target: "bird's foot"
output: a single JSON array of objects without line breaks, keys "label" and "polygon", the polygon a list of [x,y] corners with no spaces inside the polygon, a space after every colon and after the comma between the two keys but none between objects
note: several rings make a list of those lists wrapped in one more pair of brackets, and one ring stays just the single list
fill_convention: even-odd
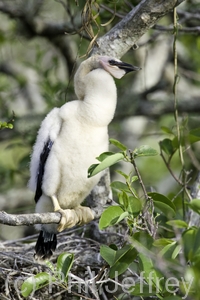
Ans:
[{"label": "bird's foot", "polygon": [[76,225],[82,225],[87,223],[94,219],[94,215],[92,211],[89,207],[85,207],[79,206],[74,209],[68,209],[64,210],[60,208],[60,209],[56,210],[61,214],[61,219],[59,224],[57,228],[57,231],[60,232],[67,228],[70,228]]},{"label": "bird's foot", "polygon": [[52,199],[53,207],[55,212],[59,212],[61,215],[61,219],[59,224],[57,228],[57,231],[60,232],[67,228],[70,228],[76,225],[82,225],[87,223],[94,219],[94,214],[90,208],[88,207],[79,206],[73,209],[67,209],[63,210],[60,206],[57,198],[54,194],[51,198]]},{"label": "bird's foot", "polygon": [[81,225],[86,224],[93,220],[94,218],[94,212],[88,207],[80,206],[80,205],[74,209],[75,212],[78,218],[79,222],[78,221],[77,225]]}]

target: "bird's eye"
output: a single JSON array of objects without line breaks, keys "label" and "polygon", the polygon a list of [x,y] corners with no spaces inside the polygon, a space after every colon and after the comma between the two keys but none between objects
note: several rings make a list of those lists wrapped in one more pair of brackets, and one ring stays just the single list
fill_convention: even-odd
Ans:
[{"label": "bird's eye", "polygon": [[110,65],[116,65],[116,61],[114,60],[110,60],[108,61]]}]

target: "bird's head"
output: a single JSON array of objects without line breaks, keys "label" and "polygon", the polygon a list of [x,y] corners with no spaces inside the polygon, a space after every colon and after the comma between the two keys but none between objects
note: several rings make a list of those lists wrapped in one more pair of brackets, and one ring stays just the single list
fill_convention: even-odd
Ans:
[{"label": "bird's head", "polygon": [[133,71],[137,71],[141,69],[142,68],[137,67],[127,63],[123,62],[118,59],[112,57],[104,56],[99,56],[99,60],[100,66],[114,77],[118,79],[122,78],[124,75],[128,73]]},{"label": "bird's head", "polygon": [[75,91],[79,99],[83,99],[85,94],[85,84],[89,84],[87,79],[86,81],[86,76],[91,72],[94,70],[99,69],[103,69],[115,78],[119,79],[121,78],[126,74],[133,71],[137,71],[141,69],[141,68],[132,65],[121,61],[119,59],[107,56],[105,56],[95,55],[82,62],[77,71],[74,78],[75,87]]}]

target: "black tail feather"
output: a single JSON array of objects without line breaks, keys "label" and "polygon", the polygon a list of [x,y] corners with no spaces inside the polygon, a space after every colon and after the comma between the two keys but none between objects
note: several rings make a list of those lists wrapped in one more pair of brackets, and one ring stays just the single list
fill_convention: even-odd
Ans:
[{"label": "black tail feather", "polygon": [[57,245],[57,238],[55,233],[51,233],[44,231],[41,230],[39,235],[38,238],[37,242],[35,246],[35,256],[34,254],[35,259],[40,259],[45,260],[50,258],[55,250]]}]

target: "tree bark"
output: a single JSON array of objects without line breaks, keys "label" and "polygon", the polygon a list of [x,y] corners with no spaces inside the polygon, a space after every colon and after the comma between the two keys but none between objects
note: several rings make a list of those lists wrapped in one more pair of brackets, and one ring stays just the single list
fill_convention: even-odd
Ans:
[{"label": "tree bark", "polygon": [[57,224],[59,223],[61,218],[61,214],[59,212],[49,213],[42,213],[22,214],[7,214],[6,212],[2,211],[0,211],[0,224],[2,224],[12,226],[17,226],[26,225],[28,226],[38,224],[50,224],[54,223]]},{"label": "tree bark", "polygon": [[164,16],[174,9],[174,8],[185,0],[143,0],[132,10],[117,24],[107,33],[102,37],[97,40],[97,46],[93,48],[92,55],[96,54],[112,56],[119,58],[129,51],[129,49],[135,45],[139,39],[143,35],[152,27]]}]

